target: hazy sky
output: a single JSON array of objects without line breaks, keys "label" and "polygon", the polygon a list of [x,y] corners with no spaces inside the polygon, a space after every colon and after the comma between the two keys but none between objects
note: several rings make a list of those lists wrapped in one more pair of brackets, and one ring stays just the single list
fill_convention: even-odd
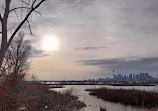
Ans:
[{"label": "hazy sky", "polygon": [[[116,73],[128,74],[132,73],[147,72],[155,76],[158,72],[158,21],[158,0],[47,0],[39,9],[43,15],[36,17],[35,21],[36,25],[33,27],[34,32],[37,36],[34,40],[33,46],[38,50],[38,57],[31,58],[31,70],[30,72],[38,76],[39,79],[55,79],[59,80],[66,79],[79,79],[107,77],[111,77],[113,66]],[[42,44],[43,39],[49,35],[54,37],[58,40],[59,46],[54,50],[48,51],[43,49]]]}]

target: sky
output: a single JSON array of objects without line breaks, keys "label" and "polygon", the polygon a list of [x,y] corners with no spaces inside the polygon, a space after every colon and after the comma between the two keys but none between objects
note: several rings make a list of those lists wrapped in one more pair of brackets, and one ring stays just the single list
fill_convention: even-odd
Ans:
[{"label": "sky", "polygon": [[[40,80],[77,80],[92,78],[101,78],[112,77],[112,72],[114,67],[115,74],[122,74],[127,75],[131,73],[136,74],[142,72],[147,72],[154,77],[158,76],[158,31],[158,0],[46,0],[39,9],[42,15],[40,17],[39,15],[32,17],[35,25],[32,25],[33,32],[36,36],[32,38],[33,44],[36,54],[31,60],[30,74],[35,74]],[[42,43],[44,39],[49,36],[54,37],[58,42],[58,47],[54,50],[49,50],[44,49]]]}]

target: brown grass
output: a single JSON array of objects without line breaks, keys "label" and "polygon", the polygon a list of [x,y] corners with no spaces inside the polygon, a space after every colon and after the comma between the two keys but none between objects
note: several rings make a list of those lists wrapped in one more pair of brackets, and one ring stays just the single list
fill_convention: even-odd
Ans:
[{"label": "brown grass", "polygon": [[71,95],[71,92],[73,91],[68,91],[64,94],[59,93],[52,91],[50,91],[48,86],[40,84],[41,83],[32,83],[24,81],[20,81],[18,84],[18,90],[15,91],[13,85],[14,87],[14,81],[12,82],[9,80],[7,79],[10,77],[6,77],[2,83],[1,81],[0,88],[0,111],[24,111],[18,108],[24,107],[25,108],[27,109],[25,111],[76,111],[81,108],[85,106],[84,104],[79,101],[78,102],[78,98]]},{"label": "brown grass", "polygon": [[127,90],[125,89],[112,89],[104,88],[100,88],[98,89],[88,89],[85,91],[90,91],[90,95],[94,95],[104,100],[115,102],[117,102],[130,105],[146,107],[148,108],[157,107],[158,103],[158,93],[154,92],[149,92],[143,91],[132,89]]}]

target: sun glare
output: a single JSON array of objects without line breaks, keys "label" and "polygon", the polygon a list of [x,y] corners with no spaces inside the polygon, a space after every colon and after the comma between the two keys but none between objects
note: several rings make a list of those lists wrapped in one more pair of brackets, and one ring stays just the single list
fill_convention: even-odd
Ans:
[{"label": "sun glare", "polygon": [[56,38],[49,36],[50,37],[45,37],[42,44],[43,44],[43,49],[47,51],[56,50],[57,49],[59,44]]}]

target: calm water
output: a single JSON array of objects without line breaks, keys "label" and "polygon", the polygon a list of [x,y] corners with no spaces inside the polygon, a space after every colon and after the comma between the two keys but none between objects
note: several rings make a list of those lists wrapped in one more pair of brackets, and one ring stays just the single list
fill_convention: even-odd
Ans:
[{"label": "calm water", "polygon": [[120,104],[118,103],[114,103],[102,100],[97,98],[97,97],[89,95],[89,92],[83,90],[90,88],[99,88],[101,87],[116,88],[133,89],[134,87],[134,89],[150,91],[157,91],[158,93],[158,86],[119,86],[121,87],[115,86],[107,86],[103,85],[105,86],[95,85],[66,85],[65,88],[60,88],[52,89],[59,92],[62,92],[68,89],[73,88],[74,90],[73,94],[78,96],[80,101],[82,101],[88,106],[81,110],[82,111],[100,111],[99,108],[102,107],[106,107],[106,110],[109,111],[158,111],[158,110],[152,110],[144,108],[140,108],[127,105]]}]

